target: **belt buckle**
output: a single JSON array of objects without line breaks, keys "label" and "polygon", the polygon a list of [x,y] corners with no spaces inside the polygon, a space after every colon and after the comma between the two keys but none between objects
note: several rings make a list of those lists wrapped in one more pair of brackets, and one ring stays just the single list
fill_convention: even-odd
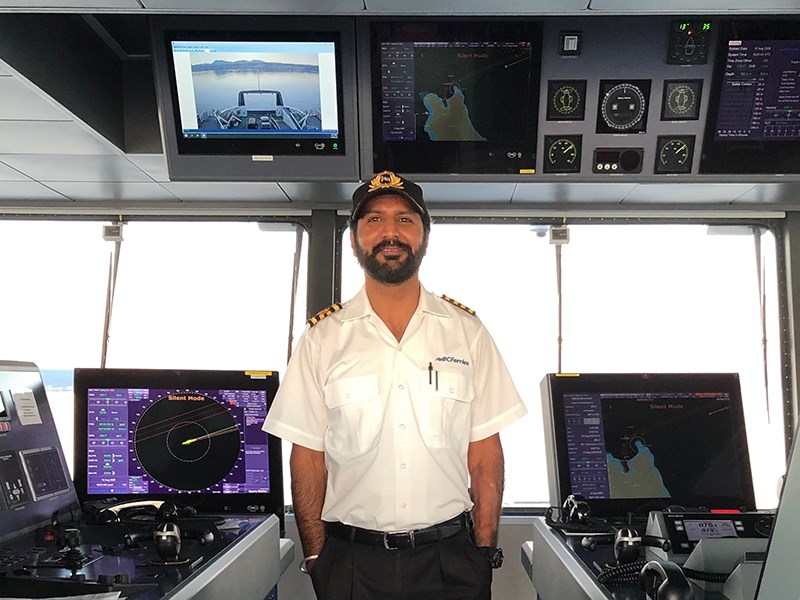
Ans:
[{"label": "belt buckle", "polygon": [[391,547],[388,542],[389,542],[388,536],[393,535],[403,534],[409,536],[410,543],[410,547],[413,548],[415,547],[415,535],[413,530],[407,530],[403,531],[384,532],[382,536],[383,545],[386,550],[391,551],[395,551],[401,548],[397,547]]}]

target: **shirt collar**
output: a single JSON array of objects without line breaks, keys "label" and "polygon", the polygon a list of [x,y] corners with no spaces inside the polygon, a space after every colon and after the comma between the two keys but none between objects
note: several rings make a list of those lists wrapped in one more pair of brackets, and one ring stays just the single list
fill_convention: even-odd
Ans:
[{"label": "shirt collar", "polygon": [[[356,295],[346,303],[342,318],[343,322],[354,320],[366,317],[374,313],[367,296],[365,287],[362,287]],[[443,308],[437,297],[429,292],[420,283],[420,297],[417,310],[442,317],[447,317],[448,315]]]}]

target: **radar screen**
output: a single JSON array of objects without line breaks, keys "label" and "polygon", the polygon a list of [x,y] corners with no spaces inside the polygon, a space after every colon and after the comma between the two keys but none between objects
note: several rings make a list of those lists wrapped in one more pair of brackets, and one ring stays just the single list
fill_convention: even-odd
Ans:
[{"label": "radar screen", "polygon": [[600,80],[600,89],[596,133],[644,133],[646,130],[651,80]]},{"label": "radar screen", "polygon": [[685,120],[698,120],[702,88],[702,80],[669,80],[664,82],[664,87],[661,118],[662,121]]},{"label": "radar screen", "polygon": [[583,120],[585,115],[586,80],[549,80],[548,87],[547,121],[569,120]]}]

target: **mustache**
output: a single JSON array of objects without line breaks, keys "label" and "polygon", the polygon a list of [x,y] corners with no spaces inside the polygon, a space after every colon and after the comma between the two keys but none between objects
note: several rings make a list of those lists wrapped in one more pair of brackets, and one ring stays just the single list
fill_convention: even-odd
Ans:
[{"label": "mustache", "polygon": [[381,249],[389,247],[396,247],[401,249],[405,251],[409,254],[413,254],[411,246],[403,242],[396,240],[391,240],[387,239],[380,242],[373,247],[372,254],[374,257]]}]

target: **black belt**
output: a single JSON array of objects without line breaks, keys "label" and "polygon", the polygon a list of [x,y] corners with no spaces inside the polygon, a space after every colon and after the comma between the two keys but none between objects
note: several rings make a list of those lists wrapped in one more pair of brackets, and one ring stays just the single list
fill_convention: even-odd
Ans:
[{"label": "black belt", "polygon": [[394,550],[412,548],[451,537],[469,528],[467,513],[462,513],[456,517],[441,523],[423,529],[389,532],[385,532],[361,528],[344,524],[340,522],[326,522],[326,533],[333,537],[348,540],[352,542],[383,547],[388,550]]}]

